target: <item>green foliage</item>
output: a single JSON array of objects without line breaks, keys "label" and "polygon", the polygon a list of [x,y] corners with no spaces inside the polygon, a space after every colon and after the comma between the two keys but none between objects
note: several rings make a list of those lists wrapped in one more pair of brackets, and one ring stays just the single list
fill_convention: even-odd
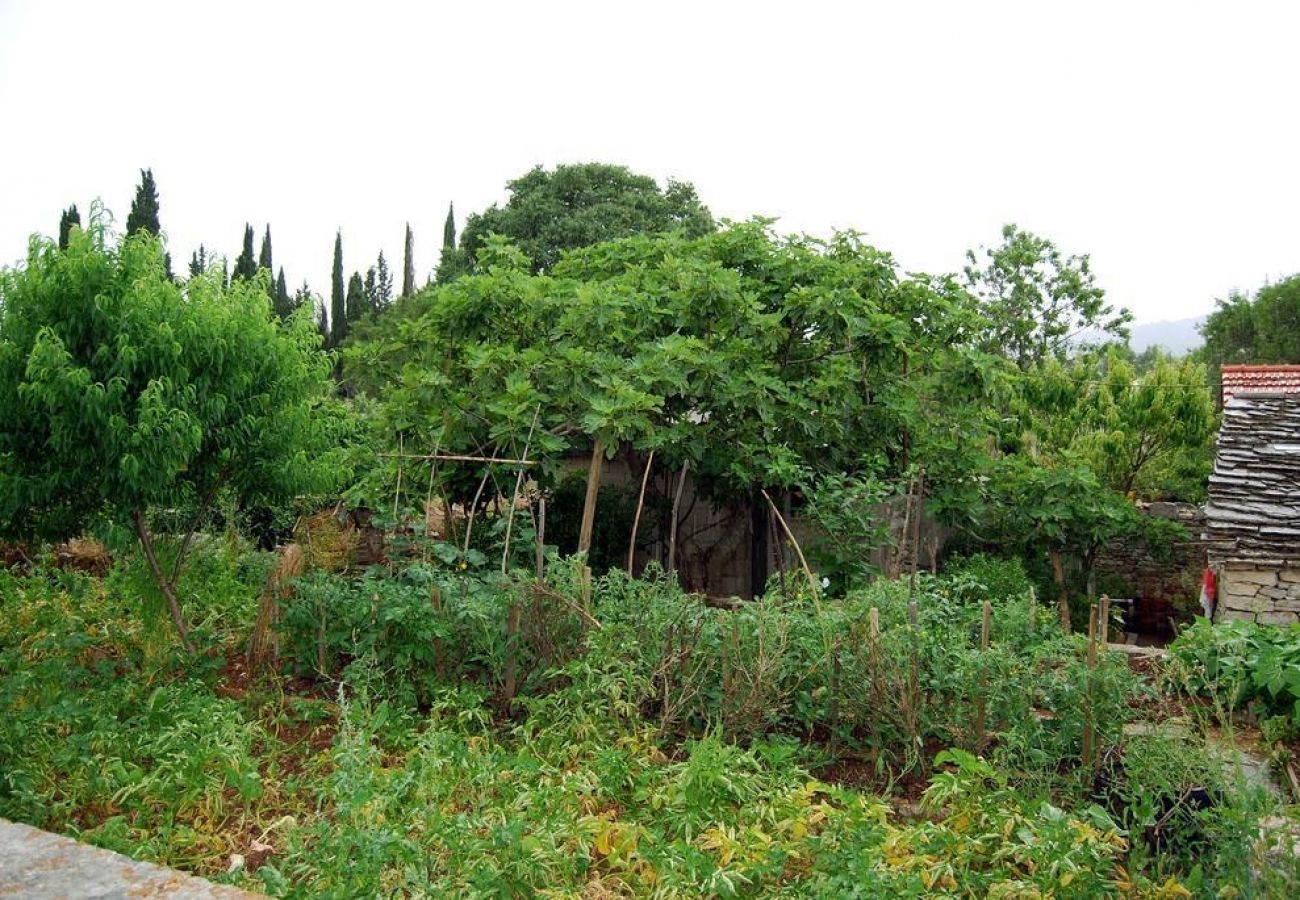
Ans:
[{"label": "green foliage", "polygon": [[1005,355],[1025,370],[1050,358],[1066,358],[1074,341],[1087,332],[1126,338],[1130,312],[1106,304],[1104,292],[1096,283],[1088,255],[1064,257],[1054,243],[1010,224],[1002,228],[1002,244],[993,248],[982,247],[980,256],[968,250],[965,272],[966,283],[979,298],[989,324],[981,339],[989,351]]},{"label": "green foliage", "polygon": [[161,237],[159,217],[159,199],[156,185],[151,169],[141,169],[141,181],[137,188],[126,223],[126,232],[129,237],[143,230],[156,237]]},{"label": "green foliage", "polygon": [[864,585],[873,573],[869,552],[888,541],[887,524],[879,514],[880,505],[891,492],[888,485],[870,475],[852,476],[829,472],[820,476],[814,485],[803,488],[805,503],[803,512],[807,519],[817,524],[819,532],[806,549],[817,570],[830,580],[829,589],[835,593]]},{"label": "green foliage", "polygon": [[1075,458],[1086,464],[1106,487],[1119,493],[1195,500],[1202,494],[1211,463],[1216,421],[1214,403],[1205,366],[1191,360],[1159,356],[1141,376],[1119,351],[1112,350],[1102,355],[1083,354],[1063,363],[1051,359],[1029,375],[1024,388],[1025,418],[1038,441],[1038,450],[1060,457]]},{"label": "green foliage", "polygon": [[481,253],[491,235],[504,236],[525,253],[531,272],[549,272],[558,262],[563,251],[625,237],[679,230],[689,237],[701,236],[715,228],[711,214],[699,201],[691,184],[670,180],[662,190],[652,177],[634,174],[622,166],[592,163],[559,166],[552,172],[539,166],[507,184],[511,196],[504,207],[494,206],[467,219],[457,248],[453,209],[449,210],[438,280],[442,284],[474,271],[487,271]]},{"label": "green foliage", "polygon": [[[241,252],[237,258],[232,276],[233,280],[252,280],[256,274],[258,268],[254,254],[254,234],[251,224],[246,223]],[[269,243],[266,248],[269,250]]]},{"label": "green foliage", "polygon": [[1201,327],[1205,338],[1204,357],[1216,369],[1225,364],[1300,363],[1300,286],[1300,274],[1260,288],[1253,299],[1242,293],[1234,292],[1225,300],[1219,300],[1216,309]]},{"label": "green foliage", "polygon": [[[824,603],[772,598],[731,611],[708,608],[657,575],[635,582],[616,572],[594,585],[592,628],[561,598],[578,596],[571,564],[551,558],[547,592],[485,574],[447,545],[428,545],[429,558],[396,573],[305,577],[283,609],[282,647],[295,679],[239,680],[219,661],[182,667],[176,655],[152,648],[135,615],[134,560],[101,584],[78,576],[0,576],[0,814],[278,896],[618,894],[636,896],[1188,896],[1177,878],[1207,897],[1229,884],[1246,891],[1287,890],[1285,866],[1260,854],[1257,822],[1273,808],[1213,774],[1186,746],[1162,735],[1130,739],[1122,775],[1099,799],[1119,798],[1108,813],[1093,805],[1091,777],[1071,768],[1080,741],[1078,712],[1090,690],[1104,747],[1116,740],[1136,690],[1125,660],[1105,655],[1087,678],[1082,641],[1056,638],[1051,623],[1033,624],[1025,597],[989,595],[994,605],[992,646],[980,652],[974,573],[1018,588],[1015,567],[971,559],[954,578],[921,579],[918,631],[908,630],[905,589],[888,583]],[[193,572],[198,617],[238,642],[267,561],[214,544],[201,550]],[[881,770],[876,784],[887,788],[892,765],[909,753],[925,787],[919,816],[900,816],[881,797],[813,776],[830,753]],[[1176,822],[1183,850],[1145,843],[1148,829],[1174,827],[1158,800],[1192,784],[1208,783],[1222,800],[1212,811]],[[526,598],[518,652],[522,687],[512,717],[491,708],[508,648],[502,613],[512,598]],[[322,623],[329,662],[328,701],[309,687]],[[988,743],[977,756],[970,727],[977,702],[984,708]],[[880,610],[881,637],[875,646],[862,625],[871,606]],[[917,655],[919,694],[909,694],[907,667]],[[271,851],[252,872],[254,839]]]},{"label": "green foliage", "polygon": [[415,291],[415,282],[413,252],[413,234],[408,221],[406,226],[404,246],[403,269],[403,277],[401,293],[402,299],[411,296]]},{"label": "green foliage", "polygon": [[1019,558],[1001,559],[982,553],[976,553],[969,556],[950,558],[944,565],[943,572],[950,585],[950,591],[955,598],[970,602],[981,601],[988,597],[998,597],[1009,598],[1026,596],[1031,588],[1031,582]]},{"label": "green foliage", "polygon": [[987,409],[979,405],[999,378],[997,363],[960,343],[972,315],[964,295],[948,282],[899,278],[892,258],[847,233],[826,241],[776,237],[761,220],[693,240],[678,236],[633,238],[572,252],[547,275],[531,275],[527,256],[497,238],[480,248],[480,273],[417,297],[409,316],[383,323],[372,339],[351,348],[345,357],[349,382],[382,396],[393,443],[452,451],[517,456],[531,431],[530,454],[552,464],[599,438],[612,456],[622,444],[641,455],[656,449],[660,465],[677,472],[685,462],[705,494],[749,496],[754,484],[787,489],[828,473],[899,475],[910,458],[930,460],[936,482],[967,476],[987,426]]},{"label": "green foliage", "polygon": [[1170,649],[1183,668],[1176,674],[1184,686],[1213,698],[1225,709],[1233,709],[1250,704],[1256,705],[1263,713],[1285,715],[1300,725],[1300,626],[1282,627],[1235,620],[1214,624],[1204,619],[1198,619],[1181,633]]},{"label": "green foliage", "polygon": [[58,246],[62,250],[67,248],[72,228],[81,228],[82,224],[80,214],[75,203],[61,213],[58,235]]},{"label": "green foliage", "polygon": [[67,537],[104,512],[122,519],[155,505],[180,505],[224,486],[247,500],[268,501],[322,486],[325,465],[319,456],[313,408],[324,391],[324,373],[311,324],[302,318],[283,330],[272,317],[261,285],[238,283],[227,292],[212,273],[190,280],[184,293],[164,275],[157,240],[140,235],[112,248],[97,216],[88,229],[72,239],[67,251],[35,238],[26,265],[0,273],[0,518],[7,533]]},{"label": "green foliage", "polygon": [[328,320],[330,329],[327,347],[336,347],[341,344],[347,334],[349,319],[346,303],[342,256],[341,229],[336,235],[333,259],[331,297]]}]

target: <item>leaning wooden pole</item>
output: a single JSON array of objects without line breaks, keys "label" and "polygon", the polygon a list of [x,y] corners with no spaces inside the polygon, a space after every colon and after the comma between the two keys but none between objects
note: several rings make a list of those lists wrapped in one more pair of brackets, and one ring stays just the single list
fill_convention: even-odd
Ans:
[{"label": "leaning wooden pole", "polygon": [[651,450],[648,457],[640,488],[639,496],[630,536],[627,558],[627,571],[629,576],[633,575],[634,557],[637,535],[644,504],[648,481],[653,465],[655,451]]},{"label": "leaning wooden pole", "polygon": [[605,450],[604,441],[597,438],[594,445],[589,469],[587,485],[577,549],[577,553],[588,553],[590,549],[598,494],[602,475]]}]

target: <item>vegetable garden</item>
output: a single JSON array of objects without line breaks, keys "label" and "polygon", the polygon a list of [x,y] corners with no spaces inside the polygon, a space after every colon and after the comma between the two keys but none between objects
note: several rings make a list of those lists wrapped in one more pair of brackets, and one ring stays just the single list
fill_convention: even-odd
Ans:
[{"label": "vegetable garden", "polygon": [[[1136,514],[1132,497],[1195,493],[1214,423],[1208,396],[1173,388],[1206,375],[1194,361],[1160,360],[1142,375],[1120,348],[1060,349],[1075,317],[1122,328],[1078,262],[1012,228],[975,283],[898,273],[892,259],[853,236],[780,238],[762,220],[699,234],[638,235],[560,254],[543,268],[501,237],[483,236],[465,275],[414,295],[356,332],[339,357],[321,352],[309,310],[276,319],[262,274],[228,284],[214,268],[180,284],[165,272],[161,245],[145,233],[118,242],[97,217],[60,247],[37,237],[27,263],[0,275],[0,518],[14,565],[0,571],[0,815],[274,896],[915,896],[1086,897],[1291,896],[1300,886],[1297,828],[1286,807],[1300,720],[1300,641],[1295,632],[1196,623],[1164,658],[1117,653],[1105,640],[1115,622],[1090,570],[1107,540],[1163,541],[1169,534]],[[757,554],[780,561],[746,600],[685,590],[679,577],[679,497],[688,472],[701,498],[746,511]],[[916,538],[898,578],[871,571],[869,552],[892,539],[878,512],[893,497],[958,535],[933,572],[918,571]],[[1081,289],[1019,319],[1006,312],[1039,282],[1013,264],[1028,248]],[[621,455],[644,486],[625,522],[600,504],[600,464]],[[85,534],[99,543],[96,573],[61,567],[56,542]],[[1237,746],[1263,746],[1273,778],[1257,778],[1239,763]],[[563,474],[576,465],[591,486],[564,504]],[[788,522],[795,514],[810,526],[805,548]]]}]

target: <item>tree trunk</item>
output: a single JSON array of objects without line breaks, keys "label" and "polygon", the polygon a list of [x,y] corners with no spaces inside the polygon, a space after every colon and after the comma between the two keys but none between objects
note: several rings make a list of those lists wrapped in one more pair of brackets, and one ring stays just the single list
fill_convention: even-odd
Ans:
[{"label": "tree trunk", "polygon": [[590,549],[598,494],[602,473],[605,449],[603,441],[597,438],[594,445],[589,471],[577,551],[579,553],[588,553]]},{"label": "tree trunk", "polygon": [[1063,632],[1067,634],[1071,633],[1071,625],[1068,592],[1066,586],[1060,551],[1052,550],[1049,555],[1053,569],[1054,578],[1058,588],[1058,612]]},{"label": "tree trunk", "polygon": [[184,648],[189,655],[195,655],[195,650],[189,639],[189,632],[172,583],[164,574],[156,556],[151,537],[141,511],[137,509],[132,512],[136,533],[155,581],[167,601],[171,618]]}]

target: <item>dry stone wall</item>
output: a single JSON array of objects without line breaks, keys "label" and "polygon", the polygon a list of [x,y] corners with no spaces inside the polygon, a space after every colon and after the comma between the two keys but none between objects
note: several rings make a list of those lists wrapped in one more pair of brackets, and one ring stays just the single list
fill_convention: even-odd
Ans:
[{"label": "dry stone wall", "polygon": [[1289,625],[1300,621],[1300,565],[1277,565],[1227,563],[1219,572],[1219,619],[1242,619],[1265,624]]}]

